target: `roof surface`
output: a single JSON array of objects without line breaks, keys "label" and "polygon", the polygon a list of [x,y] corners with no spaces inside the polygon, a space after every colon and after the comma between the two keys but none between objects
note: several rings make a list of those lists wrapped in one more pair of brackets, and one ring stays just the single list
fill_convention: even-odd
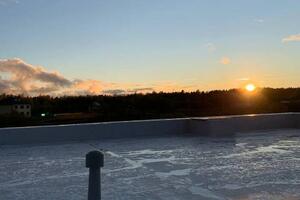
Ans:
[{"label": "roof surface", "polygon": [[102,149],[105,153],[105,160],[102,172],[102,189],[103,199],[148,199],[152,200],[157,199],[163,200],[168,199],[181,200],[185,199],[194,200],[198,199],[213,200],[262,199],[266,200],[283,199],[300,199],[300,173],[298,169],[300,165],[300,130],[283,130],[247,133],[230,138],[180,137],[136,139],[125,139],[94,141],[83,143],[58,144],[35,146],[28,145],[22,146],[1,146],[0,156],[2,160],[0,164],[0,199],[10,200],[17,199],[38,200],[43,199],[47,200],[54,199],[60,200],[71,199],[87,199],[88,170],[85,166],[85,154],[91,150]]}]

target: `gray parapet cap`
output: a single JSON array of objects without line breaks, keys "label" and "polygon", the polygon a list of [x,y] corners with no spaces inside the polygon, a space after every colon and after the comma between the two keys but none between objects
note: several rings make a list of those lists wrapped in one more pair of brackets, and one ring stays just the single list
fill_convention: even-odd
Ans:
[{"label": "gray parapet cap", "polygon": [[86,167],[89,168],[100,168],[104,166],[104,154],[102,152],[98,151],[92,151],[87,154],[86,155]]}]

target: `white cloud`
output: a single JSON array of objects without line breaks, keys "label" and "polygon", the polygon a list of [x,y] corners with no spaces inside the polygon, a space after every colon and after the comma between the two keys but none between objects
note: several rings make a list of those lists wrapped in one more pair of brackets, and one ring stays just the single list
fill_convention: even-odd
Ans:
[{"label": "white cloud", "polygon": [[57,72],[50,72],[46,71],[43,67],[30,65],[22,60],[17,58],[14,59],[8,59],[0,60],[0,72],[5,73],[5,78],[4,76],[0,76],[1,87],[4,92],[10,91],[10,93],[20,93],[24,94],[31,93],[35,91],[40,91],[43,89],[46,91],[54,91],[60,88],[65,87],[69,87],[73,83],[61,75]]},{"label": "white cloud", "polygon": [[284,38],[282,40],[283,43],[291,42],[300,41],[300,34],[295,34],[297,35],[291,35]]},{"label": "white cloud", "polygon": [[12,59],[0,59],[0,93],[15,94],[22,94],[31,96],[44,95],[60,96],[61,95],[96,95],[101,94],[114,95],[118,95],[138,93],[146,93],[156,91],[163,91],[167,92],[180,91],[183,89],[191,91],[196,89],[196,87],[190,86],[186,86],[170,82],[163,82],[150,84],[128,83],[115,83],[105,82],[98,80],[93,80],[89,79],[87,80],[77,79],[73,80],[69,79],[58,72],[52,72],[41,66],[32,65],[18,58]]},{"label": "white cloud", "polygon": [[226,65],[230,64],[231,63],[231,59],[227,57],[222,57],[220,61],[221,64]]}]

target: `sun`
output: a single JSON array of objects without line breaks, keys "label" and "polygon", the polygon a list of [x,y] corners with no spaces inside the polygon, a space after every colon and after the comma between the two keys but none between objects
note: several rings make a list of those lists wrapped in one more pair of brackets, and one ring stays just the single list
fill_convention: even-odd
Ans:
[{"label": "sun", "polygon": [[256,90],[256,86],[253,84],[247,84],[245,87],[246,90],[250,92],[252,92]]}]

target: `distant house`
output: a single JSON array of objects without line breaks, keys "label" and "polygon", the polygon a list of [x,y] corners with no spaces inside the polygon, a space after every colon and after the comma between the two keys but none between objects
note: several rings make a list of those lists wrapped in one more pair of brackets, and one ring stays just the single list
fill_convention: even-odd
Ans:
[{"label": "distant house", "polygon": [[19,103],[13,103],[2,105],[0,105],[0,115],[7,115],[15,113],[17,113],[24,116],[25,117],[31,117],[31,105],[29,104],[23,103],[17,102]]}]

